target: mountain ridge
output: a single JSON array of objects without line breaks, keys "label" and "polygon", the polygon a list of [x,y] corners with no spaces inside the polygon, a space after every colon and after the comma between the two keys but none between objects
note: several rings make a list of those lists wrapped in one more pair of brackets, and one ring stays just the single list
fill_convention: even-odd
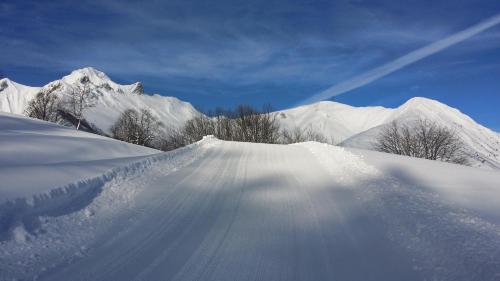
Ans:
[{"label": "mountain ridge", "polygon": [[121,85],[111,80],[106,74],[91,67],[84,68],[75,70],[58,80],[53,81],[41,87],[31,87],[16,83],[6,77],[0,81],[0,86],[3,80],[7,86],[0,90],[0,111],[16,114],[24,114],[24,110],[30,101],[36,94],[40,90],[57,85],[60,87],[54,92],[63,98],[67,92],[82,85],[82,78],[87,77],[91,85],[91,90],[93,94],[93,98],[97,99],[96,106],[90,108],[85,111],[84,116],[88,121],[104,132],[109,134],[111,127],[119,117],[121,113],[127,109],[132,109],[139,110],[145,108],[150,109],[155,116],[164,123],[165,128],[177,128],[181,126],[188,120],[200,113],[189,103],[182,101],[175,97],[162,96],[157,94],[145,94],[141,82],[137,82],[129,85]]}]

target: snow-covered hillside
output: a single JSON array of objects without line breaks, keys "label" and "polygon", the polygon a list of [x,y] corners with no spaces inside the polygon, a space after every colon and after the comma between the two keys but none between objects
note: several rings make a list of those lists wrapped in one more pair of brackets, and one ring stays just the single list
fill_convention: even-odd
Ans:
[{"label": "snow-covered hillside", "polygon": [[[122,112],[129,108],[138,110],[146,108],[152,111],[166,127],[178,127],[199,113],[189,103],[181,101],[177,98],[158,95],[154,95],[144,94],[142,84],[138,82],[130,85],[120,85],[114,82],[104,73],[90,67],[76,70],[59,80],[51,82],[44,87],[59,85],[57,93],[63,96],[71,90],[81,84],[81,78],[86,77],[90,80],[92,91],[97,99],[96,106],[87,110],[84,115],[86,119],[104,132],[108,132],[113,123],[116,121]],[[0,81],[0,110],[5,112],[17,114],[23,114],[28,103],[41,88],[23,86],[5,78]]]},{"label": "snow-covered hillside", "polygon": [[279,145],[227,142],[206,138],[200,142],[182,149],[150,157],[150,165],[129,165],[95,178],[100,180],[81,182],[77,187],[80,192],[65,197],[55,193],[26,205],[4,204],[0,206],[0,228],[4,233],[0,248],[0,280],[288,280],[497,280],[500,272],[500,173],[439,162],[313,143]]},{"label": "snow-covered hillside", "polygon": [[0,203],[17,198],[30,198],[34,195],[46,193],[55,188],[80,180],[98,175],[113,167],[129,163],[131,159],[140,158],[144,156],[158,153],[160,151],[123,142],[93,134],[83,132],[51,123],[7,113],[0,113]]},{"label": "snow-covered hillside", "polygon": [[283,128],[292,129],[296,127],[304,129],[310,128],[324,135],[333,142],[338,143],[356,134],[386,122],[391,115],[391,110],[383,107],[355,107],[335,102],[327,101],[323,101],[314,104],[302,106],[278,112],[278,118]]},{"label": "snow-covered hillside", "polygon": [[497,133],[478,124],[468,116],[453,108],[434,100],[417,97],[409,100],[398,108],[370,107],[354,107],[334,102],[327,101],[286,110],[279,112],[278,117],[282,125],[286,128],[306,128],[310,127],[323,134],[334,142],[339,143],[343,146],[371,149],[377,137],[383,128],[391,122],[396,121],[401,124],[412,122],[417,119],[428,119],[455,130],[464,142],[471,158],[470,161],[472,166],[500,169],[500,137]]}]

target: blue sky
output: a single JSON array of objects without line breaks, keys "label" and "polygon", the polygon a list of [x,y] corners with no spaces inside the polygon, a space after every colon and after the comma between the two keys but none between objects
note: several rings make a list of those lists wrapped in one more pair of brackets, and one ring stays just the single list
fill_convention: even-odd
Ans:
[{"label": "blue sky", "polygon": [[[201,1],[86,1],[41,1],[3,0],[0,4],[0,75],[27,85],[43,85],[81,67],[92,66],[107,73],[113,80],[122,83],[142,81],[147,92],[176,96],[205,111],[218,106],[228,107],[240,103],[259,105],[269,102],[277,109],[289,107],[329,87],[500,13],[500,0],[469,0],[399,1],[393,0],[309,1],[245,0]],[[458,108],[482,124],[500,132],[500,25],[367,85],[336,97],[337,101],[354,105],[380,105],[394,107],[414,96],[433,98]]]}]

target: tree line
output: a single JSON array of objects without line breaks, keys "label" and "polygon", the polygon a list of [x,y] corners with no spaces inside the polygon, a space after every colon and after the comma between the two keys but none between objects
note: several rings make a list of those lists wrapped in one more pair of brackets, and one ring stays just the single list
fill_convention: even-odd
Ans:
[{"label": "tree line", "polygon": [[[111,137],[123,141],[166,151],[175,149],[198,141],[207,135],[213,135],[222,140],[248,142],[282,144],[310,141],[329,142],[321,133],[315,131],[310,127],[306,129],[296,128],[289,130],[280,127],[276,114],[272,110],[271,105],[264,105],[261,111],[249,105],[240,105],[231,111],[219,108],[206,114],[200,114],[187,122],[180,128],[171,128],[161,122],[150,110],[145,108],[140,110],[128,109],[124,111],[110,129]],[[88,77],[83,77],[79,86],[70,89],[61,97],[56,94],[61,87],[60,82],[41,89],[29,103],[25,111],[26,115],[30,117],[61,124],[75,127],[91,133],[105,134],[84,119],[84,112],[95,105],[95,99],[92,94]]]},{"label": "tree line", "polygon": [[[307,141],[316,141],[327,142],[327,138],[310,128],[303,130],[296,128],[290,131],[281,127],[270,105],[265,105],[261,111],[249,105],[239,105],[233,110],[218,109],[205,115],[201,114],[189,120],[180,128],[165,128],[164,124],[154,117],[149,110],[143,109],[139,112],[132,110],[125,111],[111,129],[113,137],[118,139],[167,151],[179,148],[201,140],[205,135],[213,135],[220,140],[276,144],[286,144]],[[140,135],[147,135],[148,142],[138,142]]]}]

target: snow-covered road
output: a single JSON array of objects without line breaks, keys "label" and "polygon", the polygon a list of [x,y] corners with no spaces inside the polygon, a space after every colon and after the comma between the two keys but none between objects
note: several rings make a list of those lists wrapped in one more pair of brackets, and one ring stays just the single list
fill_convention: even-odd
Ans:
[{"label": "snow-covered road", "polygon": [[[109,184],[88,208],[65,217],[48,219],[45,232],[25,243],[25,251],[12,248],[8,258],[5,249],[1,256],[2,262],[10,261],[9,274],[22,274],[23,264],[42,280],[425,280],[499,280],[500,276],[500,229],[497,221],[487,221],[453,203],[440,198],[433,192],[404,184],[369,165],[360,157],[341,148],[311,143],[296,145],[273,145],[212,141],[192,151],[200,158],[176,168],[167,161],[160,161],[143,173]],[[115,188],[124,192],[134,191],[129,203],[120,205],[119,200],[110,200],[99,203],[99,197],[113,197],[105,191]],[[66,228],[70,230],[59,238],[44,241],[42,237]],[[34,255],[16,265],[10,258],[23,257],[30,252]],[[61,247],[61,252],[42,249],[56,247],[58,243],[74,245]],[[20,242],[12,241],[3,246],[8,247]]]}]

